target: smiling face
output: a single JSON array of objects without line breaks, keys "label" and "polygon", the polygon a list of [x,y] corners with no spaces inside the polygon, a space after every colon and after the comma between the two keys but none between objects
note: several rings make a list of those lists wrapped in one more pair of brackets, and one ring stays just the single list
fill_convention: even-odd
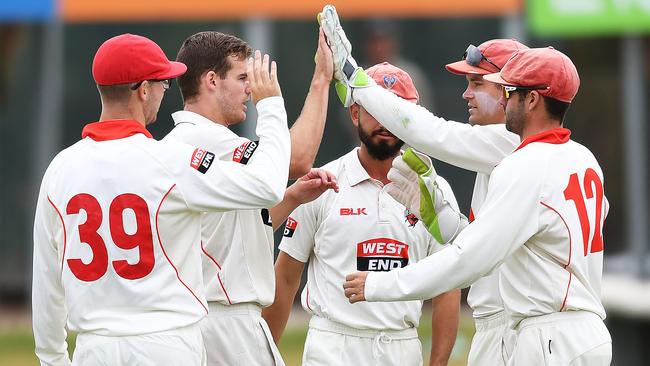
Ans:
[{"label": "smiling face", "polygon": [[462,96],[468,103],[469,122],[473,125],[484,125],[500,123],[504,123],[505,119],[505,113],[503,108],[499,102],[502,93],[499,85],[483,79],[482,75],[468,74],[466,77],[468,83],[467,87]]},{"label": "smiling face", "polygon": [[247,108],[246,103],[250,99],[251,91],[247,77],[246,70],[246,59],[235,56],[229,56],[229,61],[232,66],[223,79],[216,76],[216,84],[218,92],[216,95],[216,102],[219,107],[221,114],[221,122],[227,125],[237,124],[245,120]]}]

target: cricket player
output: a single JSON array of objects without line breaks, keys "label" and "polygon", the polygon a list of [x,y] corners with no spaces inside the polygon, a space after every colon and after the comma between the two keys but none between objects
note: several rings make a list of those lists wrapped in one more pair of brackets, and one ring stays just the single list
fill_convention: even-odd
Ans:
[{"label": "cricket player", "polygon": [[291,153],[285,111],[275,70],[259,60],[247,64],[247,72],[259,115],[258,132],[261,141],[257,159],[248,165],[218,161],[212,152],[185,144],[154,140],[144,126],[154,122],[164,94],[172,79],[186,72],[184,63],[169,61],[159,46],[145,37],[124,34],[107,40],[99,47],[93,61],[92,71],[102,102],[100,121],[84,126],[81,140],[58,154],[47,169],[40,190],[35,217],[32,304],[36,353],[42,365],[71,365],[66,342],[67,329],[78,333],[72,365],[205,365],[205,350],[198,323],[208,312],[201,272],[200,212],[271,207],[283,198]]},{"label": "cricket player", "polygon": [[[486,196],[490,173],[496,165],[519,145],[519,136],[505,129],[505,112],[499,101],[502,93],[501,86],[483,79],[483,75],[499,71],[516,51],[529,48],[518,41],[507,39],[495,39],[484,42],[478,46],[470,45],[463,56],[462,60],[446,65],[446,69],[452,73],[465,76],[467,80],[467,87],[462,96],[468,103],[469,124],[451,121],[435,116],[424,109],[403,101],[386,92],[380,86],[355,90],[354,100],[362,105],[390,131],[421,151],[433,157],[459,167],[477,172],[470,208],[470,221],[474,219],[474,215],[479,212]],[[468,360],[468,365],[503,365],[507,362],[513,341],[512,331],[508,328],[501,297],[498,291],[498,270],[472,283],[468,297],[468,303],[473,310],[476,331],[473,338]],[[323,15],[321,19],[326,19],[323,29],[332,30],[339,23],[334,11],[327,17]],[[406,118],[395,118],[393,111],[396,105]],[[337,34],[345,35],[342,29]],[[409,120],[405,125],[401,120]]]},{"label": "cricket player", "polygon": [[[322,171],[310,171],[323,134],[333,65],[330,52],[321,33],[316,57],[316,65],[308,96],[301,114],[290,131],[292,149],[289,176],[295,179],[307,173],[307,181],[300,180],[286,191],[285,200],[278,207],[259,210],[242,210],[223,213],[206,213],[202,215],[202,260],[203,274],[210,313],[201,324],[207,351],[209,365],[284,365],[260,311],[273,302],[275,289],[273,265],[274,251],[273,229],[280,225],[297,205],[322,193],[320,189],[337,188],[334,176]],[[216,158],[246,165],[255,161],[263,143],[238,136],[228,128],[245,120],[247,111],[245,103],[251,98],[251,84],[246,72],[246,61],[251,52],[250,46],[244,41],[234,36],[212,31],[196,33],[186,39],[178,52],[177,61],[187,64],[188,72],[178,79],[184,102],[184,110],[173,113],[175,127],[165,138],[205,147],[216,154]],[[317,192],[308,197],[303,195],[311,189],[304,187],[311,181],[320,182],[322,177],[323,185],[314,187]],[[253,57],[268,62],[268,55],[262,56],[258,50]]]},{"label": "cricket player", "polygon": [[521,50],[514,54],[499,73],[484,75],[485,79],[503,85],[502,103],[506,114],[506,128],[520,136],[522,144],[493,170],[483,206],[473,222],[455,238],[452,245],[412,266],[386,273],[356,273],[348,276],[344,289],[351,301],[387,301],[421,299],[470,284],[499,267],[499,289],[511,327],[516,330],[516,343],[508,365],[609,365],[611,361],[611,337],[603,322],[605,312],[600,299],[603,259],[602,226],[608,211],[608,203],[604,195],[602,170],[592,153],[585,147],[570,139],[570,131],[562,127],[565,114],[578,90],[580,81],[576,68],[568,57],[555,49],[549,48]]},{"label": "cricket player", "polygon": [[[307,283],[302,293],[302,305],[312,316],[303,355],[303,365],[422,365],[422,351],[416,328],[420,320],[422,301],[416,301],[351,305],[345,297],[341,286],[347,273],[357,270],[385,272],[410,265],[443,248],[405,207],[391,198],[386,189],[388,171],[395,156],[399,155],[402,142],[389,132],[359,105],[351,105],[350,112],[353,124],[357,127],[361,145],[340,158],[325,165],[324,169],[336,174],[340,187],[338,195],[328,191],[314,201],[301,206],[293,212],[287,222],[276,265],[276,296],[274,304],[263,313],[277,342],[284,330],[305,264],[309,262]],[[432,365],[446,365],[455,340],[458,325],[459,291],[452,290],[433,299],[433,318]],[[393,65],[382,63],[368,69],[367,74],[398,97],[417,104],[418,94],[409,75]],[[438,181],[447,200],[446,204],[457,208],[457,203],[447,182],[439,176]]]}]

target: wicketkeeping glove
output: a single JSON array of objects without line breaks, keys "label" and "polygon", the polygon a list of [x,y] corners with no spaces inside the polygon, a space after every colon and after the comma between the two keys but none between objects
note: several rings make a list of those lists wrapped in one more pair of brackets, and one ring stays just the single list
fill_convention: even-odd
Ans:
[{"label": "wicketkeeping glove", "polygon": [[468,223],[467,218],[455,209],[445,198],[436,181],[437,174],[429,157],[410,148],[394,159],[387,177],[393,182],[386,186],[387,192],[396,200],[405,206],[420,219],[432,236],[441,244],[445,244],[454,239],[457,235]]},{"label": "wicketkeeping glove", "polygon": [[372,86],[374,82],[357,64],[351,55],[352,47],[341,25],[336,9],[333,5],[326,5],[317,18],[323,30],[333,55],[335,86],[336,92],[344,106],[348,107],[354,103],[352,96],[353,88],[359,88]]}]

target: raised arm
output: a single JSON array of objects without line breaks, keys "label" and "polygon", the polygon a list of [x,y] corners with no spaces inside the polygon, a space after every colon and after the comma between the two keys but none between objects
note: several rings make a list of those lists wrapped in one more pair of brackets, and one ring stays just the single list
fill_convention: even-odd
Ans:
[{"label": "raised arm", "polygon": [[318,46],[315,59],[316,65],[307,97],[300,115],[290,129],[292,151],[289,172],[289,179],[296,179],[308,173],[312,167],[322,139],[327,114],[329,91],[329,86],[332,79],[333,68],[331,51],[325,42],[322,29],[319,33]]}]

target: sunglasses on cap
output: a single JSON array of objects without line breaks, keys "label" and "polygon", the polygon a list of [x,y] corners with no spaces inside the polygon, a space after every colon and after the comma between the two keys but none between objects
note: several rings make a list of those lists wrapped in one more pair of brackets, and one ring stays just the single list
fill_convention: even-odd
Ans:
[{"label": "sunglasses on cap", "polygon": [[[170,88],[171,84],[171,79],[167,79],[163,80],[148,80],[146,81],[153,82],[161,82],[164,90],[168,90]],[[144,81],[145,80],[138,82],[131,86],[131,90],[136,90],[141,86]]]},{"label": "sunglasses on cap", "polygon": [[479,48],[471,44],[470,44],[466,50],[463,56],[463,60],[465,60],[471,66],[477,67],[483,59],[484,60],[496,68],[497,68],[500,72],[501,68],[495,64],[482,54]]},{"label": "sunglasses on cap", "polygon": [[504,99],[508,100],[511,96],[511,93],[518,90],[528,90],[526,91],[535,90],[547,90],[551,88],[544,86],[522,87],[524,86],[510,86],[502,85],[502,90]]}]

